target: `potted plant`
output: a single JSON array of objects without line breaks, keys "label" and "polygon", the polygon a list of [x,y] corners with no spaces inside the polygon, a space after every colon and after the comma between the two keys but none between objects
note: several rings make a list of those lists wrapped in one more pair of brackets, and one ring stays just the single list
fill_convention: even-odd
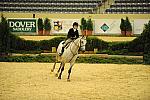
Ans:
[{"label": "potted plant", "polygon": [[120,30],[121,28],[121,34],[124,36],[131,36],[132,34],[132,26],[127,16],[126,19],[127,20],[121,19]]},{"label": "potted plant", "polygon": [[47,17],[44,21],[44,35],[50,35],[51,26],[50,21]]},{"label": "potted plant", "polygon": [[93,31],[93,23],[91,19],[88,19],[86,27],[87,27],[86,30],[87,28],[86,35],[90,36],[88,35],[92,35]]},{"label": "potted plant", "polygon": [[132,34],[132,26],[127,16],[126,19],[126,36],[131,36]]},{"label": "potted plant", "polygon": [[38,35],[43,35],[43,25],[44,27],[43,22],[42,18],[39,18],[38,21]]},{"label": "potted plant", "polygon": [[81,24],[80,27],[82,35],[86,35],[86,21],[83,17],[81,20]]},{"label": "potted plant", "polygon": [[120,27],[121,33],[124,37],[126,34],[125,21],[122,17]]}]

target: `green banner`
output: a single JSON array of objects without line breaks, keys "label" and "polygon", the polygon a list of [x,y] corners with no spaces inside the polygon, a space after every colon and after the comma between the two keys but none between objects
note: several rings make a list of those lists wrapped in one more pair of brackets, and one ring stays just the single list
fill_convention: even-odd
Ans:
[{"label": "green banner", "polygon": [[36,31],[36,19],[8,19],[8,21],[11,33],[12,32],[31,32],[35,33]]}]

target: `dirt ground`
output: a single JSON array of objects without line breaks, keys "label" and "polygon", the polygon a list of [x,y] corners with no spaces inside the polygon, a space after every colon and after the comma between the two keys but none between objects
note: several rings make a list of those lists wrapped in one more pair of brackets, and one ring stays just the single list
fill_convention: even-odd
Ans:
[{"label": "dirt ground", "polygon": [[[135,39],[137,37],[118,37],[104,36],[95,36],[98,37],[100,39],[101,39],[108,42],[112,42],[125,41],[131,41]],[[19,36],[22,38],[26,40],[33,40],[37,41],[44,40],[48,40],[56,37],[60,37],[58,36]]]},{"label": "dirt ground", "polygon": [[[71,81],[69,82],[66,81],[68,68],[69,68],[69,64],[66,64],[65,70],[63,73],[62,80],[59,80],[56,78],[54,73],[50,73],[50,69],[51,69],[53,65],[49,63],[8,63],[0,62],[0,100],[150,100],[150,65],[138,65],[116,64],[76,64],[73,68],[71,77]],[[60,64],[57,64],[57,70],[59,65]]]}]

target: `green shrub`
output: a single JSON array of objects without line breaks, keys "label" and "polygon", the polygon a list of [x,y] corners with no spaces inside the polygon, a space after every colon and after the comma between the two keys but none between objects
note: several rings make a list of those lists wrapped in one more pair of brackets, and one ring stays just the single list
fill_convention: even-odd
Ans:
[{"label": "green shrub", "polygon": [[4,57],[0,57],[0,62],[50,62],[51,63],[55,61],[55,57],[50,55],[51,56],[43,55],[40,55],[36,56],[10,56]]},{"label": "green shrub", "polygon": [[80,29],[82,30],[86,30],[87,25],[86,24],[86,19],[82,18],[81,21]]},{"label": "green shrub", "polygon": [[96,49],[101,50],[108,49],[108,43],[95,37],[88,37],[87,39],[86,50],[89,51],[93,51],[95,47],[96,48],[98,48]]},{"label": "green shrub", "polygon": [[150,43],[150,20],[149,23],[145,25],[145,27],[141,35],[129,43],[129,51],[134,52],[144,52],[147,53],[145,52],[150,51],[150,46],[148,46]]},{"label": "green shrub", "polygon": [[10,31],[7,19],[2,15],[1,16],[0,29],[0,53],[4,53],[9,51],[10,47],[10,40],[12,39],[9,38],[10,34],[11,36]]},{"label": "green shrub", "polygon": [[121,21],[120,26],[121,31],[124,31],[125,32],[124,35],[128,35],[126,33],[128,31],[132,31],[132,26],[130,22],[128,17],[127,16],[125,21],[122,17]]},{"label": "green shrub", "polygon": [[40,55],[38,55],[35,60],[37,62],[55,62],[55,57],[53,56]]},{"label": "green shrub", "polygon": [[126,31],[132,31],[132,26],[130,22],[128,17],[126,17]]},{"label": "green shrub", "polygon": [[6,57],[0,57],[0,62],[34,62],[34,60],[35,62],[34,57],[28,56],[10,56]]},{"label": "green shrub", "polygon": [[[108,58],[103,58],[95,56],[91,56],[89,57],[80,57],[79,60],[78,58],[76,62],[79,63],[106,63],[121,64],[142,64],[143,62],[143,60],[139,58],[133,58],[135,59],[131,58],[123,58],[121,59],[116,57]],[[0,57],[0,62],[43,62],[54,63],[55,61],[55,56],[47,55],[39,55],[37,56],[14,56]]]},{"label": "green shrub", "polygon": [[109,45],[109,50],[116,51],[114,50],[119,50],[128,49],[129,42],[110,42]]},{"label": "green shrub", "polygon": [[114,51],[110,50],[106,50],[98,51],[97,54],[103,54],[116,55],[128,55],[128,49],[123,49],[121,50],[116,50]]},{"label": "green shrub", "polygon": [[108,58],[101,58],[96,56],[93,56],[89,57],[80,57],[79,60],[78,58],[76,62],[79,63],[105,63],[120,64],[142,64],[143,62],[143,60],[138,58],[133,58],[135,59],[131,58],[125,58],[125,57],[121,59],[116,57]]},{"label": "green shrub", "polygon": [[143,59],[145,64],[150,64],[150,52],[146,54],[144,54]]},{"label": "green shrub", "polygon": [[121,20],[120,27],[121,31],[125,31],[126,29],[125,25],[125,21],[122,17]]},{"label": "green shrub", "polygon": [[138,36],[140,37],[135,38],[133,41],[129,42],[129,45],[128,50],[131,52],[144,52],[144,41],[143,36]]},{"label": "green shrub", "polygon": [[55,38],[54,38],[50,40],[43,40],[39,42],[39,46],[41,50],[52,50],[52,47],[58,47],[59,43],[67,38],[63,37],[57,37]]},{"label": "green shrub", "polygon": [[44,25],[43,22],[42,18],[39,18],[38,21],[38,30],[43,30]]},{"label": "green shrub", "polygon": [[51,24],[49,19],[47,18],[45,18],[44,23],[44,29],[47,30],[51,30]]},{"label": "green shrub", "polygon": [[86,26],[88,27],[85,29],[92,31],[93,31],[93,23],[91,19],[88,19],[86,24],[88,24]]},{"label": "green shrub", "polygon": [[150,22],[149,20],[148,24],[145,25],[145,30],[144,28],[143,32],[141,36],[143,37],[144,41],[144,63],[146,64],[150,64]]}]

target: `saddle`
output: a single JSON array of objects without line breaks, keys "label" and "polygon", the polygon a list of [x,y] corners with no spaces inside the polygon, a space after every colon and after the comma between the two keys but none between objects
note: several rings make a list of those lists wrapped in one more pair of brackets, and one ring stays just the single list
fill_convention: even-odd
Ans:
[{"label": "saddle", "polygon": [[[67,49],[70,45],[72,41],[69,42],[69,43],[67,43],[67,45],[63,48],[62,46],[61,51],[59,54],[61,56],[63,53],[65,49]],[[64,45],[65,41],[62,42],[63,45]],[[64,49],[64,48],[66,48]]]}]

